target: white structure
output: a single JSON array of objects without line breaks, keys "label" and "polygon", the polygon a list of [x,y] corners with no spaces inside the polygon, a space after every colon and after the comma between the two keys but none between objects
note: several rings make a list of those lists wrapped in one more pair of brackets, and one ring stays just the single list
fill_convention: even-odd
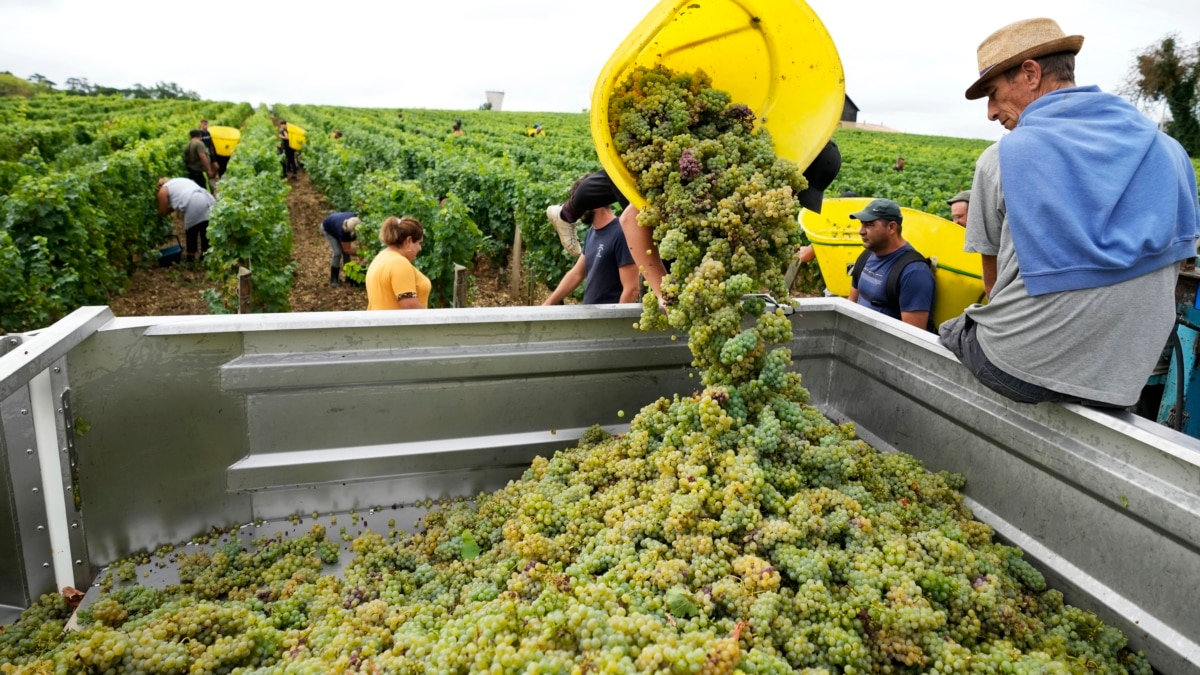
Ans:
[{"label": "white structure", "polygon": [[485,93],[487,102],[490,104],[490,109],[493,110],[498,111],[502,109],[502,104],[504,95],[504,91],[486,91]]}]

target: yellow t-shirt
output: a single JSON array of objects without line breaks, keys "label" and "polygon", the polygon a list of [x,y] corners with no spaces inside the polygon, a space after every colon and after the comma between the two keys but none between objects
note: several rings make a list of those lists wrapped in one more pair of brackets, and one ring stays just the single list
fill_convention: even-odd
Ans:
[{"label": "yellow t-shirt", "polygon": [[431,284],[430,280],[405,257],[390,248],[385,248],[377,254],[368,267],[365,284],[368,296],[368,310],[400,309],[399,296],[406,294],[415,293],[422,308],[427,308]]}]

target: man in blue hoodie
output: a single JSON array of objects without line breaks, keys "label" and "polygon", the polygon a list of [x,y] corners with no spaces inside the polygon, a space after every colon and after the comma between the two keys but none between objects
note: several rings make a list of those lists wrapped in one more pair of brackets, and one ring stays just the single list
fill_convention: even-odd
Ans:
[{"label": "man in blue hoodie", "polygon": [[1175,320],[1175,288],[1180,262],[1195,256],[1200,227],[1195,172],[1184,149],[1126,101],[1091,86],[1074,85],[1074,60],[1084,37],[1065,34],[1053,20],[1040,18],[1015,22],[993,33],[978,47],[979,78],[966,90],[967,99],[987,98],[987,115],[1011,132],[984,152],[977,162],[966,229],[966,250],[981,253],[988,304],[970,306],[962,316],[941,325],[941,341],[987,386],[1013,400],[1030,403],[1057,401],[1124,408],[1135,403],[1165,344]]}]

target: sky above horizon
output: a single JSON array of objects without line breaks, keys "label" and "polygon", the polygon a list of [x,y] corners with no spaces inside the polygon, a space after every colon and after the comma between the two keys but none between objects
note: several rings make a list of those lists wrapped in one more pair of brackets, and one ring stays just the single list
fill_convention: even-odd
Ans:
[{"label": "sky above horizon", "polygon": [[[210,0],[196,16],[196,5],[135,0],[0,0],[0,68],[23,78],[39,73],[62,87],[72,76],[117,89],[169,81],[211,100],[397,108],[476,109],[489,90],[505,91],[503,110],[539,112],[580,112],[588,107],[596,77],[620,42],[656,4],[651,0],[609,0],[597,16],[583,16],[586,4],[560,0],[459,0],[449,7],[403,0],[391,4],[354,0],[326,4],[297,0],[286,5]],[[1077,61],[1077,82],[1116,92],[1128,78],[1136,53],[1175,33],[1184,46],[1200,42],[1200,2],[1153,0],[1014,0],[1002,6],[971,5],[945,0],[918,2],[812,0],[809,4],[832,37],[842,62],[848,95],[860,109],[859,121],[910,133],[997,140],[1005,131],[986,119],[984,102],[965,100],[963,91],[974,80],[976,47],[992,31],[1015,20],[1044,15],[1055,19],[1067,34],[1082,34],[1086,39]]]}]

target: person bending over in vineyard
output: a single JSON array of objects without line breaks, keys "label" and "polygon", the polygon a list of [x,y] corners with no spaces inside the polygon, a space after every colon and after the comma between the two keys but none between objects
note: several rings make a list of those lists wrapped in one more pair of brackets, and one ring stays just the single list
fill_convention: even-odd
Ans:
[{"label": "person bending over in vineyard", "polygon": [[[579,217],[582,222],[591,226],[586,233],[582,253],[573,267],[564,276],[556,288],[543,304],[548,305],[559,304],[581,284],[585,283],[583,304],[631,303],[639,300],[639,274],[619,222],[609,204],[586,209]],[[572,196],[587,177],[576,180],[571,190]]]},{"label": "person bending over in vineyard", "polygon": [[965,92],[967,100],[987,98],[987,119],[997,121],[1010,132],[979,155],[973,181],[965,249],[983,255],[983,275],[990,302],[974,305],[940,327],[941,342],[986,386],[1012,400],[1028,403],[1055,401],[1123,408],[1135,404],[1165,345],[1176,319],[1175,290],[1181,261],[1194,257],[1200,222],[1195,171],[1183,147],[1123,99],[1092,86],[1075,86],[1074,64],[1084,36],[1067,36],[1051,18],[1034,18],[1007,25],[988,36],[977,49],[978,77]]},{"label": "person bending over in vineyard", "polygon": [[189,178],[163,178],[158,181],[157,199],[159,215],[165,216],[175,210],[183,215],[185,234],[185,261],[197,261],[209,248],[207,233],[211,208],[216,201],[209,192]]},{"label": "person bending over in vineyard", "polygon": [[211,192],[212,190],[210,179],[215,180],[217,176],[215,167],[212,163],[208,150],[203,141],[203,132],[198,129],[194,129],[189,132],[190,140],[184,151],[184,161],[188,173],[187,177],[197,184]]},{"label": "person bending over in vineyard", "polygon": [[414,266],[413,262],[422,249],[423,227],[419,221],[410,217],[398,218],[391,215],[380,226],[379,240],[387,246],[377,254],[368,267],[365,284],[368,296],[368,310],[405,309],[422,309],[427,307],[431,286],[430,280]]},{"label": "person bending over in vineyard", "polygon": [[354,253],[354,243],[356,239],[356,228],[361,222],[353,212],[336,212],[323,219],[320,229],[330,247],[332,253],[330,267],[330,286],[335,288],[340,286],[339,275],[344,264],[350,260],[350,256]]}]

